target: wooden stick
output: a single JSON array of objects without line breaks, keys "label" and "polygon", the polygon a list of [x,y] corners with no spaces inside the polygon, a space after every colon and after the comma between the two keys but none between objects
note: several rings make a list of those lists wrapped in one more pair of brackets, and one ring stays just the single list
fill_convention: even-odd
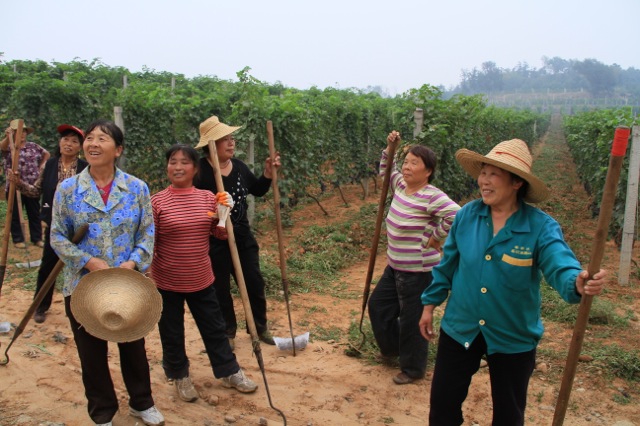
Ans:
[{"label": "wooden stick", "polygon": [[274,201],[277,235],[278,241],[279,257],[282,283],[287,312],[294,358],[296,356],[295,339],[292,326],[292,321],[289,303],[289,292],[286,268],[286,261],[280,209],[280,195],[277,182],[278,178],[277,174],[277,170],[273,165],[275,164],[276,154],[273,130],[273,126],[271,121],[267,121],[267,134],[272,167],[272,182],[274,197]]},{"label": "wooden stick", "polygon": [[367,274],[365,280],[365,284],[363,292],[363,296],[359,326],[359,330],[362,336],[361,344],[355,349],[359,350],[365,342],[366,336],[362,328],[364,318],[370,293],[370,288],[374,270],[381,230],[382,223],[384,216],[385,207],[389,185],[395,154],[399,140],[399,138],[392,143],[388,145],[388,150],[387,155],[388,161],[385,173],[383,179],[382,188],[379,201],[374,234],[370,252]]},{"label": "wooden stick", "polygon": [[[252,346],[262,374],[266,392],[270,406],[282,417],[286,426],[286,418],[283,412],[273,405],[267,381],[259,339],[253,316],[237,247],[235,237],[230,211],[225,224],[227,230],[229,247],[235,272],[236,281],[240,292],[246,319],[248,329],[252,339]],[[220,192],[224,191],[224,185],[222,179],[216,147],[215,141],[209,139],[208,144],[209,154],[214,173],[217,191]]]},{"label": "wooden stick", "polygon": [[[8,250],[12,217],[14,205],[16,188],[15,184],[12,179],[9,183],[9,190],[7,196],[7,208],[2,245],[2,252],[0,256],[0,293],[2,288],[6,271]],[[14,173],[18,171],[19,155],[19,149],[16,149],[14,145],[13,136],[9,135],[12,159],[12,168],[10,173]],[[11,128],[16,127],[16,140],[21,142],[23,133],[24,121],[21,119],[11,121]]]},{"label": "wooden stick", "polygon": [[[5,351],[5,358],[0,361],[0,365],[4,365],[8,364],[9,360],[8,352],[14,341],[21,335],[32,316],[35,311],[45,297],[50,288],[54,285],[57,277],[65,265],[62,260],[59,259],[33,300],[20,323],[16,328],[13,336]],[[73,244],[79,244],[85,236],[89,226],[88,224],[83,224],[75,233],[71,240]]]},{"label": "wooden stick", "polygon": [[[624,126],[620,126],[616,128],[601,204],[597,227],[592,248],[588,269],[589,280],[599,271],[604,252],[604,248],[612,215],[618,183],[627,146],[630,129]],[[578,358],[580,354],[586,328],[593,299],[592,295],[583,295],[581,301],[566,362],[563,379],[558,397],[552,425],[559,426],[563,424],[574,379],[577,367]]]}]

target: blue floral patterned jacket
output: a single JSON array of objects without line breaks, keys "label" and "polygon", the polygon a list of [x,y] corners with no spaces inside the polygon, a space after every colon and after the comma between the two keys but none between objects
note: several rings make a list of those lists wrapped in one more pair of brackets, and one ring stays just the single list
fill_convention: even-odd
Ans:
[{"label": "blue floral patterned jacket", "polygon": [[[131,260],[135,262],[137,271],[145,272],[150,265],[153,256],[154,238],[154,224],[149,189],[145,182],[116,168],[116,172],[109,197],[105,206],[88,168],[79,174],[65,180],[59,184],[53,203],[51,234],[51,246],[65,264],[63,271],[63,296],[70,296],[81,277],[88,272],[84,267],[92,256],[105,260],[111,267],[117,267],[124,262]],[[72,234],[84,224],[89,224],[88,233],[77,246],[71,242]]]}]

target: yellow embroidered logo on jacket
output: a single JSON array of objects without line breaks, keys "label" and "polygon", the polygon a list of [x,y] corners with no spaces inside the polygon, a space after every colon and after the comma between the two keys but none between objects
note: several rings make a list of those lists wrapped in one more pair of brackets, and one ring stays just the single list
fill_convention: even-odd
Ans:
[{"label": "yellow embroidered logo on jacket", "polygon": [[513,257],[507,254],[503,254],[502,259],[502,261],[511,265],[518,266],[526,267],[528,266],[532,266],[533,262],[533,260],[531,257],[523,259]]}]

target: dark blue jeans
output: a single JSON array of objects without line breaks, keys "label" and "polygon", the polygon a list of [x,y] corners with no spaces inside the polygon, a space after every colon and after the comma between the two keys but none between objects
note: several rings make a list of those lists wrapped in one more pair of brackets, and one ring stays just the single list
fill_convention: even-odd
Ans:
[{"label": "dark blue jeans", "polygon": [[215,377],[220,378],[235,374],[240,368],[226,336],[225,325],[213,285],[202,290],[190,293],[180,293],[159,289],[163,302],[163,309],[159,325],[159,329],[163,351],[163,366],[166,376],[173,379],[180,379],[189,375],[189,362],[186,352],[184,318],[185,311],[184,306],[185,300],[189,308],[201,335]]},{"label": "dark blue jeans", "polygon": [[419,330],[419,323],[423,310],[420,296],[432,281],[432,272],[408,272],[396,271],[388,265],[381,278],[375,287],[369,300],[368,309],[372,327],[376,340],[382,354],[386,356],[399,356],[400,370],[412,378],[421,378],[425,376],[428,352],[428,341],[423,338]]},{"label": "dark blue jeans", "polygon": [[[467,396],[472,377],[479,369],[481,359],[487,352],[487,345],[481,332],[467,349],[449,336],[441,328],[431,390],[429,422],[430,426],[460,426],[463,422],[462,405]],[[487,356],[490,376],[493,410],[492,426],[523,426],[528,384],[535,365],[536,349],[527,352],[510,354],[495,353]]]}]

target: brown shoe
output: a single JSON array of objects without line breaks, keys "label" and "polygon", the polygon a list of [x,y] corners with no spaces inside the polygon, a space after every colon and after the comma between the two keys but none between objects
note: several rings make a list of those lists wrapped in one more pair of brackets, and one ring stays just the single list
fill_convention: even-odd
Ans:
[{"label": "brown shoe", "polygon": [[418,379],[412,378],[403,372],[401,372],[393,378],[394,383],[395,383],[399,385],[409,384],[413,382]]},{"label": "brown shoe", "polygon": [[44,246],[44,242],[41,240],[36,242],[33,244],[40,248],[43,248]]},{"label": "brown shoe", "polygon": [[34,315],[34,319],[36,323],[44,323],[46,319],[46,313],[44,312],[36,312]]},{"label": "brown shoe", "polygon": [[14,247],[19,248],[25,248],[26,246],[27,245],[23,242],[15,242],[14,245]]}]

